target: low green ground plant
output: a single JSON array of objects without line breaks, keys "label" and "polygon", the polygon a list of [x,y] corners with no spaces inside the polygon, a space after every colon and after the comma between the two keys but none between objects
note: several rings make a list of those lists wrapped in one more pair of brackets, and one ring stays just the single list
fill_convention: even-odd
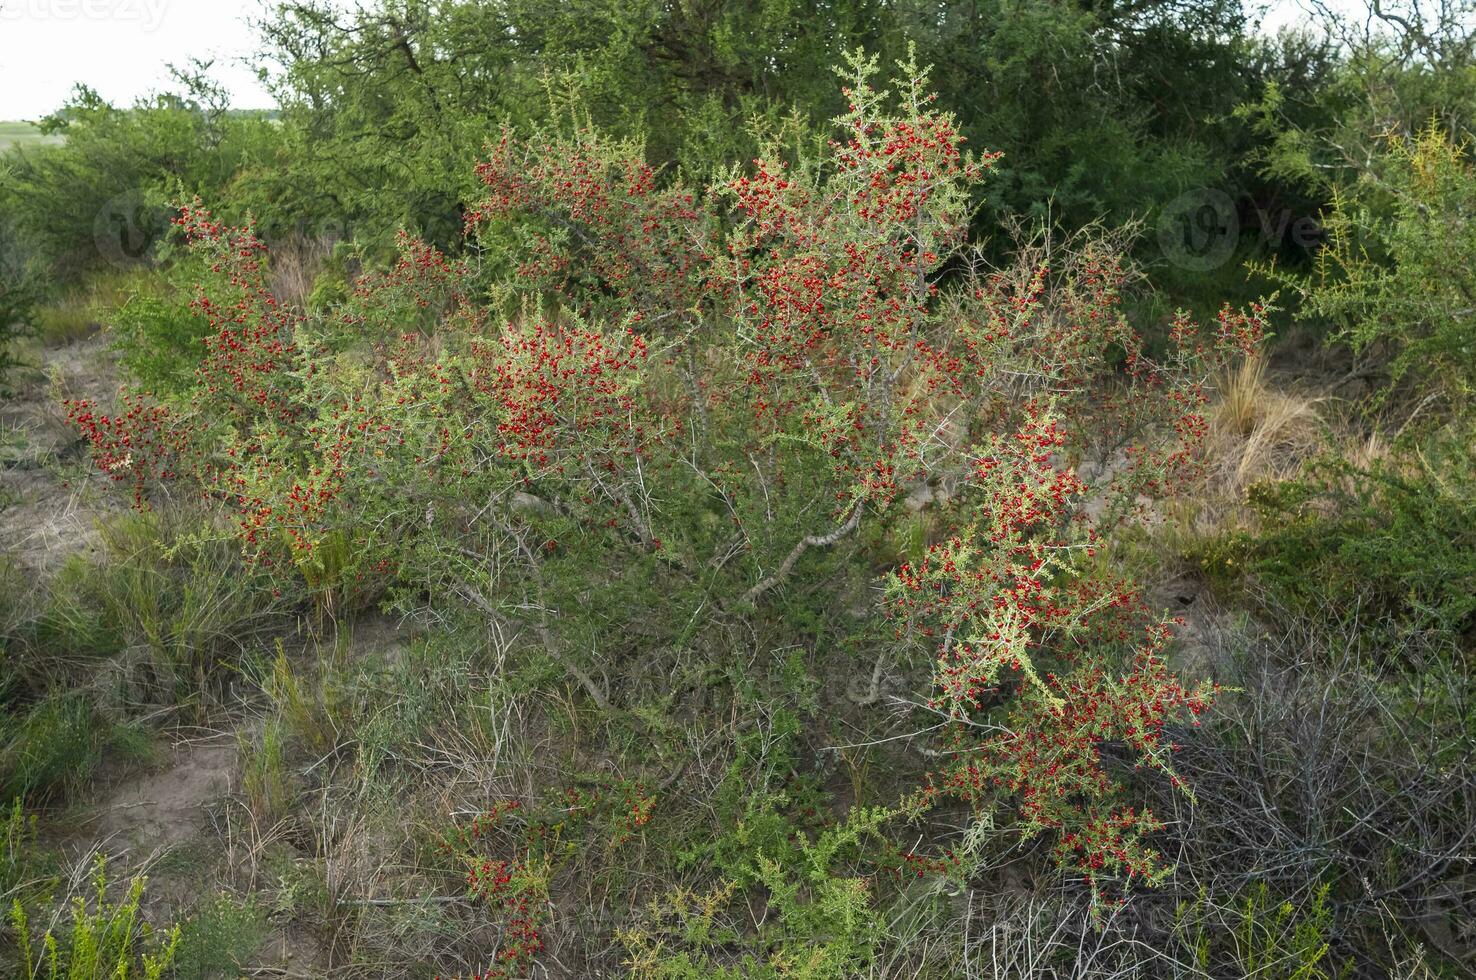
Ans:
[{"label": "low green ground plant", "polygon": [[9,924],[17,942],[16,975],[24,980],[162,980],[173,963],[180,940],[179,926],[157,933],[139,914],[146,879],[136,876],[128,882],[124,895],[115,901],[110,899],[106,860],[99,856],[90,881],[90,896],[73,898],[69,927],[47,930],[39,938],[32,935],[31,915],[18,898],[10,905]]}]

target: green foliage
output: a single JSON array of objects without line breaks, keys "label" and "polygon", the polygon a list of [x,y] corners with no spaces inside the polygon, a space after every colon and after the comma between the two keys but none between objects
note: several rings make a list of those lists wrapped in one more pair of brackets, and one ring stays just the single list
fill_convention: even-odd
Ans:
[{"label": "green foliage", "polygon": [[1391,618],[1404,626],[1435,627],[1459,636],[1476,623],[1476,458],[1462,429],[1432,436],[1420,450],[1399,450],[1364,467],[1337,457],[1324,459],[1298,480],[1254,487],[1250,501],[1262,518],[1263,530],[1252,540],[1241,541],[1242,563],[1287,615],[1319,618],[1344,614]]},{"label": "green foliage", "polygon": [[1334,927],[1327,886],[1320,887],[1302,904],[1273,900],[1265,882],[1250,886],[1242,900],[1229,909],[1211,909],[1203,892],[1195,901],[1182,903],[1176,911],[1175,932],[1181,943],[1191,951],[1194,965],[1209,975],[1259,977],[1268,980],[1328,980],[1345,974],[1332,970],[1328,957]]},{"label": "green foliage", "polygon": [[390,0],[345,13],[327,2],[284,5],[262,25],[271,55],[283,65],[283,169],[250,175],[238,189],[259,216],[290,215],[310,226],[334,219],[353,228],[359,240],[385,244],[399,227],[410,227],[441,248],[457,246],[462,214],[476,196],[469,177],[479,144],[502,124],[555,126],[568,119],[645,142],[647,158],[699,182],[734,161],[754,158],[765,134],[813,132],[846,108],[832,82],[837,53],[865,46],[890,67],[915,43],[920,63],[933,65],[942,101],[959,108],[961,128],[973,146],[1005,151],[1000,178],[989,188],[991,218],[1006,210],[1077,226],[1107,215],[1119,220],[1151,212],[1184,190],[1223,179],[1227,147],[1237,138],[1229,113],[1265,70],[1254,54],[1239,3],[1216,0],[1112,8],[1052,3],[886,3],[875,0],[749,4],[506,3],[493,6],[461,0]]},{"label": "green foliage", "polygon": [[129,882],[125,895],[116,903],[109,901],[105,858],[99,856],[92,876],[90,901],[77,896],[73,901],[70,928],[60,934],[49,929],[37,940],[32,939],[31,916],[17,898],[10,907],[10,923],[18,942],[18,976],[23,980],[161,980],[173,962],[181,938],[178,925],[160,935],[146,922],[140,922],[140,904],[146,880],[137,876]]},{"label": "green foliage", "polygon": [[[973,145],[1003,151],[1004,159],[988,192],[992,206],[1076,226],[1098,217],[1118,222],[1151,213],[1185,190],[1220,183],[1226,176],[1216,150],[1232,137],[1218,121],[1255,80],[1254,72],[1226,70],[1237,61],[1248,68],[1249,41],[1241,35],[1241,9],[1236,3],[1198,2],[1175,13],[1155,3],[1127,9],[1028,1],[1028,3],[945,4],[936,26],[925,24],[923,9],[904,13],[924,59],[937,67],[945,103],[962,107],[959,122]],[[1105,65],[1114,75],[1114,85],[1105,88],[1096,82]]]},{"label": "green foliage", "polygon": [[24,876],[26,853],[34,837],[36,817],[23,811],[22,800],[18,796],[0,824],[0,893],[8,894],[14,889]]},{"label": "green foliage", "polygon": [[263,116],[232,113],[226,108],[224,93],[196,76],[176,75],[182,94],[161,94],[127,109],[115,107],[87,88],[79,87],[71,100],[44,121],[42,131],[65,138],[60,144],[14,146],[0,160],[0,212],[12,223],[22,246],[56,278],[71,282],[88,270],[126,267],[147,261],[168,224],[167,201],[179,195],[208,194],[218,198],[239,173],[261,163],[274,151],[277,129]]},{"label": "green foliage", "polygon": [[[330,687],[328,708],[322,712],[330,724],[336,716],[352,727],[365,774],[392,772],[404,745],[432,744],[444,733],[455,732],[471,744],[485,747],[496,743],[488,737],[485,704],[485,682],[477,680],[474,655],[459,637],[447,636],[413,642],[392,663],[365,665],[350,690],[339,696],[346,702],[352,697],[352,705],[333,712]],[[398,692],[392,699],[375,698],[372,691],[387,690]]]},{"label": "green foliage", "polygon": [[144,754],[148,739],[132,719],[147,705],[199,706],[229,678],[220,667],[235,664],[253,636],[279,623],[276,600],[266,588],[244,586],[238,547],[186,521],[152,512],[117,516],[99,526],[101,547],[96,557],[71,556],[39,590],[19,580],[15,566],[5,565],[5,578],[13,588],[1,636],[0,661],[6,667],[0,700],[0,793],[38,798],[62,795],[84,786],[107,757],[136,758]]},{"label": "green foliage", "polygon": [[76,791],[85,786],[108,755],[137,758],[147,753],[148,738],[133,725],[114,721],[99,713],[85,691],[67,691],[46,696],[34,704],[4,707],[0,732],[0,794],[8,798],[44,799]]},{"label": "green foliage", "polygon": [[1,579],[12,589],[5,634],[6,648],[12,672],[10,677],[21,689],[39,690],[55,678],[62,654],[91,662],[119,650],[122,641],[114,623],[109,620],[97,601],[92,584],[93,566],[81,558],[68,559],[39,590],[25,579],[26,573],[13,564],[6,563]]},{"label": "green foliage", "polygon": [[16,364],[15,342],[30,332],[31,323],[41,290],[35,270],[14,241],[14,233],[4,211],[0,207],[0,394],[7,392],[7,377]]},{"label": "green foliage", "polygon": [[248,811],[259,830],[265,832],[271,828],[287,814],[292,796],[289,775],[286,767],[283,725],[274,719],[265,724],[259,734],[242,733],[238,736],[239,754],[242,776],[242,791]]},{"label": "green foliage", "polygon": [[1470,299],[1476,286],[1476,234],[1466,216],[1476,207],[1476,174],[1465,146],[1438,129],[1428,128],[1411,139],[1393,138],[1373,158],[1358,188],[1338,194],[1326,222],[1329,243],[1320,253],[1315,275],[1282,277],[1303,293],[1302,317],[1324,319],[1340,326],[1341,337],[1376,364],[1387,363],[1391,382],[1420,381],[1425,403],[1443,395],[1445,412],[1458,411],[1476,397],[1476,316]]},{"label": "green foliage", "polygon": [[251,636],[274,623],[274,602],[269,590],[248,587],[249,579],[243,581],[241,559],[235,545],[204,528],[170,520],[151,512],[117,517],[100,527],[105,559],[93,565],[82,577],[102,616],[117,630],[125,647],[144,652],[153,676],[140,679],[148,686],[185,700],[204,691],[218,664],[237,660]]},{"label": "green foliage", "polygon": [[185,980],[211,980],[237,977],[249,966],[253,955],[267,936],[269,928],[265,910],[253,899],[237,900],[227,895],[221,895],[192,913],[180,924],[178,948],[172,965],[172,975]]},{"label": "green foliage", "polygon": [[59,347],[82,340],[111,325],[118,309],[124,305],[132,293],[140,290],[151,291],[153,279],[150,271],[139,268],[125,269],[108,268],[90,272],[78,282],[49,290],[38,302],[33,317],[36,335],[46,347]]},{"label": "green foliage", "polygon": [[[967,473],[972,489],[948,515],[950,537],[888,583],[889,615],[903,622],[895,656],[922,660],[944,635],[960,640],[938,660],[936,706],[960,724],[984,708],[980,691],[1014,685],[986,731],[1030,733],[983,742],[925,792],[928,804],[952,793],[987,814],[1002,784],[1022,799],[1020,830],[1057,837],[1057,857],[1088,877],[1163,877],[1146,836],[1162,827],[1154,814],[1123,804],[1101,760],[1101,742],[1123,740],[1140,763],[1173,777],[1162,727],[1208,708],[1212,687],[1180,685],[1160,655],[1168,626],[1134,621],[1135,596],[1116,580],[1083,580],[1099,529],[1084,517],[1088,489],[1062,462],[1112,439],[1153,439],[1097,491],[1106,499],[1102,528],[1126,517],[1138,494],[1164,495],[1194,464],[1205,381],[1223,359],[1256,346],[1266,309],[1223,310],[1211,326],[1177,315],[1163,361],[1150,361],[1119,303],[1132,273],[1112,236],[1026,240],[1009,266],[990,270],[966,243],[974,192],[996,157],[962,151],[954,116],[937,109],[913,50],[888,89],[878,89],[879,59],[854,51],[841,72],[850,109],[837,119],[838,139],[811,147],[762,140],[763,156],[701,192],[659,182],[641,142],[586,129],[521,138],[505,130],[476,173],[488,190],[468,221],[490,252],[523,253],[486,296],[474,265],[402,234],[397,261],[359,279],[349,300],[324,317],[285,307],[271,290],[269,250],[250,228],[231,228],[194,204],[180,208],[211,327],[189,397],[171,404],[130,392],[122,419],[81,401],[67,404],[102,469],[155,500],[182,485],[220,501],[262,583],[310,597],[331,617],[382,587],[408,606],[473,621],[512,637],[521,664],[563,672],[600,711],[611,711],[610,670],[734,620],[826,643],[844,605],[829,581],[858,560],[853,538],[864,524],[878,542],[904,517],[899,498],[931,471]],[[174,680],[188,667],[202,689],[213,651],[191,612],[234,569],[196,535],[165,552],[188,577],[160,582],[154,564],[120,562],[113,616],[143,634]],[[342,741],[340,702],[327,683],[302,682],[280,654],[267,686],[310,749],[324,755]],[[438,716],[437,698],[405,697],[360,732],[367,763]],[[779,761],[802,722],[788,706],[772,715],[762,779],[788,777]],[[811,713],[819,700],[800,659],[789,656],[774,674]],[[1110,643],[1077,644],[1076,636],[1143,636],[1128,657]],[[500,321],[502,299],[520,299],[523,317]],[[262,752],[266,769],[280,770],[280,752]],[[746,866],[739,878],[762,880],[771,872]]]},{"label": "green foliage", "polygon": [[21,798],[16,797],[9,811],[0,816],[0,896],[27,901],[47,895],[56,878],[55,856],[42,848],[37,839],[38,816],[26,809]]},{"label": "green foliage", "polygon": [[[332,670],[333,660],[319,659],[316,672],[305,677],[292,666],[279,639],[276,657],[262,685],[275,705],[283,731],[269,730],[263,734],[260,760],[264,774],[281,769],[282,741],[288,735],[309,751],[319,756],[332,750],[341,737],[339,726],[346,721],[336,702],[335,685],[341,682]],[[263,796],[276,797],[273,792]]]},{"label": "green foliage", "polygon": [[1385,151],[1391,134],[1413,135],[1434,123],[1461,143],[1476,132],[1476,92],[1470,82],[1476,63],[1470,20],[1462,15],[1439,17],[1417,3],[1400,10],[1384,7],[1325,9],[1317,19],[1318,32],[1300,35],[1288,33],[1271,42],[1278,65],[1268,84],[1235,111],[1253,139],[1246,160],[1284,189],[1322,195],[1338,189],[1347,190],[1364,178],[1375,176],[1375,159]]},{"label": "green foliage", "polygon": [[19,145],[54,142],[60,142],[60,138],[45,135],[36,123],[21,121],[0,122],[0,152]]},{"label": "green foliage", "polygon": [[186,261],[172,262],[158,273],[144,273],[131,278],[122,296],[111,307],[106,321],[112,346],[125,373],[141,387],[169,401],[182,397],[192,385],[209,322],[193,308],[195,286],[203,272],[198,262]]},{"label": "green foliage", "polygon": [[[1217,590],[1317,628],[1375,614],[1345,648],[1396,660],[1402,636],[1467,646],[1476,622],[1476,461],[1457,417],[1472,404],[1476,178],[1464,141],[1476,116],[1468,52],[1443,35],[1350,44],[1250,37],[1236,0],[1091,5],[1038,0],[776,0],[760,4],[411,0],[274,4],[261,24],[281,114],[232,114],[207,81],[121,109],[82,89],[34,141],[0,158],[0,352],[24,323],[54,346],[106,327],[131,393],[67,405],[107,475],[130,483],[144,512],[103,523],[96,557],[73,556],[36,588],[17,564],[0,566],[0,792],[39,802],[75,797],[110,756],[140,751],[143,715],[216,723],[217,698],[266,707],[238,732],[241,799],[280,887],[270,902],[322,925],[353,970],[448,972],[495,948],[491,977],[526,973],[545,945],[589,973],[615,972],[606,932],[585,929],[568,906],[614,911],[628,971],[651,978],[945,975],[986,961],[944,896],[997,897],[1006,878],[1049,857],[1072,872],[1022,934],[1050,925],[1044,962],[1087,963],[1071,924],[1144,923],[1109,958],[1155,943],[1198,974],[1319,980],[1373,932],[1354,881],[1396,906],[1458,872],[1465,827],[1469,698],[1427,659],[1377,678],[1328,765],[1293,703],[1264,725],[1216,686],[1177,680],[1172,635],[1122,573],[1117,532],[1197,469],[1215,358],[1256,341],[1271,311],[1223,312],[1203,330],[1170,305],[1220,311],[1248,256],[1299,289],[1307,322],[1332,324],[1370,366],[1387,369],[1420,422],[1394,453],[1369,463],[1332,458],[1250,496],[1261,526],[1202,539],[1193,556]],[[15,910],[29,976],[116,975],[236,975],[265,935],[264,897],[208,902],[146,964],[129,949],[141,882],[115,907],[98,891],[68,932],[33,942],[31,894]],[[1148,269],[1167,296],[1139,297],[1129,232],[1100,231],[1232,181],[1243,240],[1220,270]],[[1107,887],[1171,875],[1154,848],[1167,830],[1205,891],[1169,924],[1097,901]],[[1313,214],[1326,200],[1328,245],[1313,269],[1248,223]],[[384,650],[355,643],[350,620],[377,603],[431,627],[425,638]],[[0,889],[33,879],[20,807],[3,824]],[[1170,822],[1186,787],[1224,808]],[[1279,878],[1226,900],[1222,885],[1268,869]],[[1204,738],[1193,720],[1214,701],[1225,726]],[[838,90],[831,62],[859,43],[877,57],[853,56]],[[879,64],[901,70],[890,92],[872,88]],[[193,245],[162,244],[177,214]],[[904,812],[917,854],[892,842]],[[331,643],[286,638],[292,621]]]},{"label": "green foliage", "polygon": [[[635,977],[692,980],[709,977],[788,978],[835,980],[862,975],[873,965],[887,932],[870,877],[857,872],[854,862],[861,845],[883,839],[880,827],[897,815],[895,811],[857,807],[844,820],[813,838],[789,825],[773,807],[786,801],[778,797],[764,802],[749,820],[737,825],[732,838],[743,858],[735,879],[704,893],[678,888],[650,902],[644,924],[618,934],[628,954],[626,965]],[[760,889],[770,914],[755,934],[743,934],[722,915],[735,898],[753,888]],[[736,957],[724,950],[735,945],[743,952]]]}]

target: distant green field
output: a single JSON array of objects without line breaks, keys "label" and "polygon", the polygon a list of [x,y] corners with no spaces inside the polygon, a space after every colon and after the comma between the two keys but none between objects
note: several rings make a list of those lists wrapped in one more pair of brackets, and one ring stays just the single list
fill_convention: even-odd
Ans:
[{"label": "distant green field", "polygon": [[61,138],[57,136],[43,136],[35,124],[27,122],[0,122],[0,152],[16,145],[31,145],[55,143],[61,142]]}]

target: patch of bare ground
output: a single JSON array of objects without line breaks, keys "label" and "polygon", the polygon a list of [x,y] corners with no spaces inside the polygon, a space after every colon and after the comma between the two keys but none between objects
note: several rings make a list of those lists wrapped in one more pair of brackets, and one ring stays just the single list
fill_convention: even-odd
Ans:
[{"label": "patch of bare ground", "polygon": [[191,840],[208,829],[208,808],[224,799],[230,791],[237,751],[235,737],[228,733],[204,739],[182,741],[171,747],[168,764],[156,771],[120,780],[97,806],[93,835],[100,846],[113,853],[123,852],[139,864]]},{"label": "patch of bare ground", "polygon": [[113,495],[104,493],[88,475],[80,440],[66,422],[63,398],[91,398],[106,402],[113,396],[116,374],[113,359],[103,337],[95,336],[60,348],[36,349],[26,359],[30,365],[17,371],[15,395],[0,402],[0,550],[24,569],[42,576],[58,567],[69,555],[94,551],[97,543],[96,520],[121,506]]},{"label": "patch of bare ground", "polygon": [[1147,592],[1149,609],[1165,612],[1179,620],[1175,635],[1173,662],[1176,669],[1192,680],[1223,678],[1233,665],[1232,661],[1238,648],[1237,642],[1246,628],[1232,613],[1224,609],[1198,575],[1184,574],[1161,582]]},{"label": "patch of bare ground", "polygon": [[[64,849],[70,856],[75,886],[63,890],[80,895],[94,854],[106,854],[117,875],[141,873],[149,876],[141,907],[149,920],[156,923],[186,923],[220,895],[243,897],[248,893],[269,908],[277,898],[276,883],[254,872],[238,838],[241,779],[241,733],[259,726],[260,719],[248,716],[227,730],[182,732],[152,767],[124,771],[101,783],[92,802],[73,810],[71,828],[51,827],[52,833],[65,833]],[[242,977],[324,977],[329,963],[326,947],[312,930],[302,928],[291,917],[271,916],[260,946],[238,965]]]}]

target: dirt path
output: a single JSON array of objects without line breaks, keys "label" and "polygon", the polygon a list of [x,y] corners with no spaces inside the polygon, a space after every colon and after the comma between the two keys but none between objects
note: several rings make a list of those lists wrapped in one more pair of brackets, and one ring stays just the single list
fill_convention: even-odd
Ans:
[{"label": "dirt path", "polygon": [[44,574],[55,570],[72,553],[90,553],[96,545],[96,519],[121,507],[114,495],[102,493],[93,481],[80,479],[88,470],[74,431],[66,424],[62,398],[97,398],[105,401],[113,394],[116,373],[104,338],[97,336],[64,347],[31,352],[41,365],[17,371],[15,396],[0,402],[0,551],[27,571]]},{"label": "dirt path", "polygon": [[180,743],[171,749],[169,764],[156,772],[124,780],[96,806],[97,821],[90,836],[109,851],[127,854],[134,861],[146,860],[151,852],[160,852],[185,843],[207,828],[206,808],[224,798],[231,790],[231,774],[236,766],[237,750],[235,738],[228,734],[210,740]]}]

